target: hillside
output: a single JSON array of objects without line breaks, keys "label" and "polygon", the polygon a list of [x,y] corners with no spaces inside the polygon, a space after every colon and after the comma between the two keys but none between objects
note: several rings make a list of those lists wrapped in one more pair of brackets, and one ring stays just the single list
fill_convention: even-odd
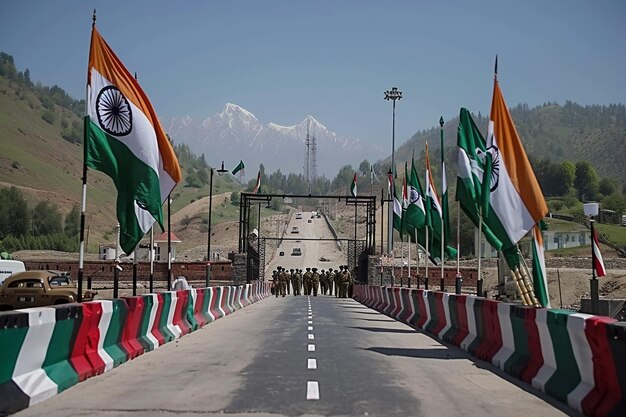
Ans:
[{"label": "hillside", "polygon": [[[620,104],[583,106],[567,101],[564,105],[549,103],[531,108],[523,103],[511,109],[511,113],[528,155],[532,158],[549,158],[556,162],[567,160],[575,161],[584,160],[589,161],[602,177],[610,177],[622,183],[626,181],[626,164],[623,164],[623,156],[626,152],[626,106]],[[440,135],[438,127],[428,130],[420,131],[396,150],[396,158],[399,162],[409,159],[414,148],[418,156],[424,152],[424,144],[427,140],[433,153],[439,149]],[[445,146],[449,149],[455,148],[458,124],[458,116],[444,123]],[[488,121],[487,116],[479,115],[472,116],[478,127],[485,133]],[[388,167],[389,157],[382,164]]]},{"label": "hillside", "polygon": [[[14,186],[20,189],[31,208],[41,201],[47,201],[58,206],[62,214],[66,215],[74,205],[80,204],[83,155],[82,136],[83,122],[81,116],[85,102],[74,100],[58,87],[46,87],[31,82],[29,76],[17,71],[10,56],[1,53],[0,66],[0,188]],[[97,251],[98,244],[113,242],[116,222],[115,213],[116,191],[111,180],[100,172],[90,170],[88,174],[87,219],[89,251]],[[198,157],[192,154],[183,146],[175,146],[183,172],[183,179],[172,193],[172,212],[174,213],[192,202],[208,195],[208,167],[202,156]],[[229,174],[223,177],[214,174],[213,188],[214,194],[237,190],[241,187]],[[220,219],[221,208],[213,206],[215,219]],[[193,177],[194,186],[186,186],[190,177]]]}]

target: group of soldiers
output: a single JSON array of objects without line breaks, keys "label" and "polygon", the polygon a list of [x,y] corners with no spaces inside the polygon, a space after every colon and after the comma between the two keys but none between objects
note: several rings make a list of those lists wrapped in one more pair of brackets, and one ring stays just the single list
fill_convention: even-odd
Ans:
[{"label": "group of soldiers", "polygon": [[307,267],[305,272],[301,269],[293,269],[287,270],[283,267],[279,266],[273,271],[272,276],[274,284],[274,292],[276,297],[290,295],[290,288],[293,288],[293,296],[302,295],[302,290],[304,290],[304,295],[309,295],[318,296],[318,289],[322,295],[334,295],[338,298],[352,297],[353,277],[349,270],[347,265],[341,265],[338,270],[334,270],[330,267],[327,271],[322,269],[318,273],[318,268]]}]

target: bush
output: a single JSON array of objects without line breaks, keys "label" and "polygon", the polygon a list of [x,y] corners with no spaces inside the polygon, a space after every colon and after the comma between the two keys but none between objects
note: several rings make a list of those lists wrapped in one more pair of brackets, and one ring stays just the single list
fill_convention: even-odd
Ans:
[{"label": "bush", "polygon": [[42,115],[42,119],[48,123],[52,125],[55,121],[56,119],[56,115],[53,110],[48,110]]}]

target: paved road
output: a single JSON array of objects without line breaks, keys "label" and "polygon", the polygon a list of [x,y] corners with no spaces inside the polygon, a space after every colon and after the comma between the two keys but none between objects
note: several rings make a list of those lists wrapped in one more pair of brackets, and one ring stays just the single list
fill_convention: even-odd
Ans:
[{"label": "paved road", "polygon": [[[284,251],[284,256],[276,256],[268,266],[266,270],[266,277],[271,277],[271,272],[278,266],[282,266],[288,269],[297,268],[316,267],[320,269],[326,269],[330,268],[337,269],[339,265],[347,264],[347,256],[346,251],[340,251],[335,241],[285,240],[279,247],[278,251]],[[297,239],[300,238],[309,238],[316,239],[318,238],[329,239],[333,238],[324,218],[315,218],[311,219],[311,212],[303,212],[302,219],[296,219],[294,214],[288,226],[286,237]],[[300,247],[302,252],[302,256],[291,256],[293,247]],[[299,233],[295,234],[290,232],[294,226],[299,228]],[[321,256],[330,261],[320,261]],[[310,218],[311,223],[307,223]]]},{"label": "paved road", "polygon": [[458,348],[444,346],[427,336],[351,300],[321,296],[315,297],[269,298],[217,321],[200,330],[138,358],[105,374],[88,380],[43,403],[17,414],[21,417],[30,416],[188,416],[204,415],[211,416],[424,416],[563,416],[570,412],[525,384],[510,381],[488,364],[474,360]]}]

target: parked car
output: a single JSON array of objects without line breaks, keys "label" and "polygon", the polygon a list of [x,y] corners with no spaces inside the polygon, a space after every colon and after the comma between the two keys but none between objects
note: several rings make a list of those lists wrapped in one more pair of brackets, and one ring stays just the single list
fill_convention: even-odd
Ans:
[{"label": "parked car", "polygon": [[302,252],[300,247],[294,247],[291,254],[293,256],[301,256]]},{"label": "parked car", "polygon": [[[7,278],[0,287],[0,311],[7,310],[63,304],[76,302],[78,293],[77,284],[70,277],[69,273],[57,271],[48,271],[34,270],[16,273]],[[83,297],[83,301],[92,301],[97,292],[87,290]]]},{"label": "parked car", "polygon": [[312,220],[310,219],[308,219],[308,223],[312,223]]},{"label": "parked car", "polygon": [[296,212],[295,218],[298,219],[302,219],[302,213],[298,212],[297,214]]},{"label": "parked car", "polygon": [[291,230],[292,235],[293,234],[295,234],[299,233],[299,228],[297,226],[293,226]]},{"label": "parked car", "polygon": [[0,284],[2,284],[6,278],[15,273],[25,271],[25,266],[23,262],[15,260],[6,260],[2,259],[0,262]]}]

